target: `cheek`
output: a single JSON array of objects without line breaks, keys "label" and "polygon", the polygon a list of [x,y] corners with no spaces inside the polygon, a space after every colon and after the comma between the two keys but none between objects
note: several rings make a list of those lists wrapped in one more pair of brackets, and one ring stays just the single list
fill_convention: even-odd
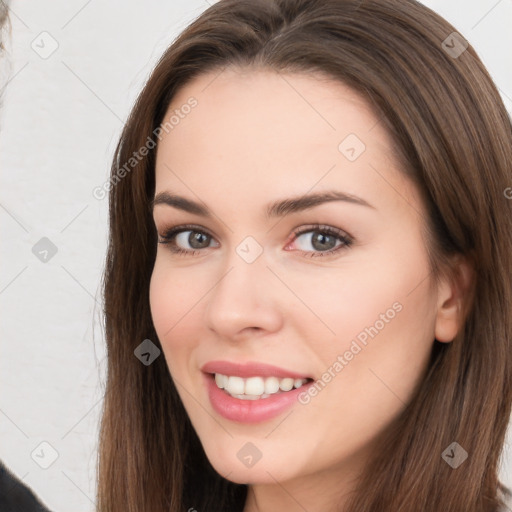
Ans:
[{"label": "cheek", "polygon": [[427,364],[433,341],[433,330],[435,313],[433,296],[429,289],[429,266],[420,244],[393,249],[389,246],[380,254],[371,256],[379,264],[365,265],[359,260],[360,267],[337,277],[338,286],[330,285],[327,293],[332,297],[337,297],[337,307],[333,307],[326,298],[316,303],[319,309],[324,308],[326,322],[337,332],[336,340],[331,343],[319,343],[316,351],[321,351],[326,370],[330,369],[336,375],[310,404],[319,416],[328,403],[334,417],[346,418],[337,435],[351,436],[355,439],[369,439],[395,416],[409,400]]},{"label": "cheek", "polygon": [[[364,341],[368,329],[375,324],[379,331],[387,330],[388,324],[400,322],[399,317],[408,317],[405,325],[421,315],[421,311],[417,309],[417,315],[407,307],[408,313],[403,313],[406,305],[414,303],[424,311],[425,306],[416,294],[409,294],[428,273],[421,264],[407,265],[402,258],[398,259],[386,254],[373,254],[366,257],[349,259],[337,268],[327,269],[318,267],[311,273],[290,272],[281,276],[299,300],[290,295],[286,308],[290,321],[301,324],[301,332],[308,334],[308,338],[315,341],[319,350],[327,355],[336,353],[349,348],[352,340],[357,337]],[[397,315],[397,309],[402,309],[401,313]]]},{"label": "cheek", "polygon": [[389,232],[386,240],[365,257],[358,258],[358,262],[338,280],[342,282],[341,295],[332,289],[332,296],[340,297],[343,302],[339,309],[342,313],[338,325],[344,339],[350,340],[361,334],[360,338],[364,340],[364,332],[370,337],[370,332],[380,338],[385,338],[387,333],[398,343],[413,344],[418,343],[423,344],[433,331],[431,321],[434,311],[435,297],[428,288],[430,271],[427,255],[423,241],[416,225],[412,225],[408,231],[409,235],[406,241],[399,233]]},{"label": "cheek", "polygon": [[164,255],[155,262],[155,266],[151,277],[149,293],[150,307],[154,326],[162,347],[171,374],[184,373],[186,360],[188,366],[188,354],[193,348],[192,341],[198,337],[194,332],[194,327],[198,323],[193,321],[194,313],[194,304],[198,306],[201,298],[207,292],[202,290],[200,284],[201,280],[194,280],[194,286],[190,285],[190,275],[183,269],[169,268],[166,264]]}]

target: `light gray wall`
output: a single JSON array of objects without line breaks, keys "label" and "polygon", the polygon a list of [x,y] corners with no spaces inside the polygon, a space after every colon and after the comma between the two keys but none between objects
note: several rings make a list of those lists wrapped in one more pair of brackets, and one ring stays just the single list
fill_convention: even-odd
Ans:
[{"label": "light gray wall", "polygon": [[[105,351],[99,316],[101,301],[99,283],[107,238],[107,200],[93,198],[92,190],[106,181],[112,152],[129,109],[155,61],[177,34],[210,4],[200,0],[156,0],[145,3],[133,0],[75,0],[71,1],[13,0],[11,4],[12,37],[9,82],[4,94],[0,123],[1,186],[0,191],[1,260],[0,273],[1,340],[0,377],[0,458],[55,511],[94,511],[96,447],[105,363]],[[424,2],[446,17],[477,49],[501,90],[508,108],[512,111],[511,0],[431,0]],[[503,481],[512,486],[512,453],[507,450],[503,472]]]}]

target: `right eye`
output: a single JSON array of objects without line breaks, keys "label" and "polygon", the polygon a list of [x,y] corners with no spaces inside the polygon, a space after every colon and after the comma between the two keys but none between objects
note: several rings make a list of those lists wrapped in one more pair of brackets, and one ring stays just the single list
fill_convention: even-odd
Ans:
[{"label": "right eye", "polygon": [[160,236],[158,243],[169,246],[169,250],[175,254],[195,256],[202,249],[210,247],[210,243],[214,240],[212,236],[195,226],[176,226],[178,227],[167,228]]}]

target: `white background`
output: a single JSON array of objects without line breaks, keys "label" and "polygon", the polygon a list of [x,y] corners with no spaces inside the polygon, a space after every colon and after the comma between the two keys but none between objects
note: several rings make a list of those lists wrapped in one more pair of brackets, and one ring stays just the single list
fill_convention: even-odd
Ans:
[{"label": "white background", "polygon": [[[107,242],[107,200],[95,200],[91,190],[107,181],[112,154],[123,124],[135,98],[157,58],[184,27],[210,5],[204,0],[142,2],[133,0],[53,0],[14,0],[11,4],[12,34],[7,67],[3,66],[2,84],[10,80],[4,93],[0,122],[1,187],[0,192],[1,259],[0,273],[1,341],[0,374],[0,458],[55,511],[94,511],[97,436],[103,391],[105,352],[101,323],[101,292],[99,284]],[[512,111],[512,0],[433,0],[424,2],[449,20],[474,45],[499,87],[508,109]],[[58,452],[58,457],[48,469],[42,469],[30,455],[45,440]],[[55,256],[45,263],[36,258],[31,249],[43,237],[49,238],[57,248]],[[57,50],[44,60],[31,47],[32,42],[50,48],[51,40],[40,34],[46,30],[58,44]],[[501,479],[512,486],[512,452],[507,445]],[[42,458],[51,456],[51,449],[46,447]]]}]

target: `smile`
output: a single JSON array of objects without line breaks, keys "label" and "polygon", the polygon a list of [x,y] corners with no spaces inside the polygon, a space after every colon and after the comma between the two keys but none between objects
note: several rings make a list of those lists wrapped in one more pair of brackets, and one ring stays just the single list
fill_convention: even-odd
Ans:
[{"label": "smile", "polygon": [[272,395],[287,392],[293,389],[299,389],[311,379],[298,379],[290,377],[280,378],[273,376],[267,377],[255,376],[247,378],[243,378],[238,376],[229,376],[215,372],[215,383],[219,389],[224,389],[224,391],[233,397],[244,400],[255,400],[268,398]]}]

